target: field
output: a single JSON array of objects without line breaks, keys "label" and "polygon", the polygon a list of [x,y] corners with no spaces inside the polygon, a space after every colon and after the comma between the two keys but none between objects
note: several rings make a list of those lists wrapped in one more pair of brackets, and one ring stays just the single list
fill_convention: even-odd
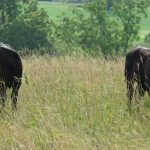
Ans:
[{"label": "field", "polygon": [[[127,109],[126,87],[123,74],[124,62],[124,58],[118,58],[114,60],[106,60],[81,57],[68,57],[58,58],[46,56],[41,57],[33,56],[27,58],[23,58],[24,71],[23,82],[19,95],[18,102],[18,111],[12,115],[10,103],[11,104],[9,96],[7,100],[5,111],[0,113],[1,117],[0,118],[1,125],[0,130],[0,138],[1,136],[0,145],[1,149],[63,149],[67,150],[76,149],[86,150],[105,149],[148,149],[150,146],[150,121],[149,123],[150,115],[150,110],[149,112],[150,105],[147,94],[145,100],[141,101],[139,114],[134,106],[132,115],[130,115]],[[10,91],[6,94],[10,95]]]},{"label": "field", "polygon": [[61,15],[63,13],[65,13],[69,15],[70,16],[74,15],[71,13],[71,8],[75,7],[74,6],[74,5],[62,3],[56,2],[39,2],[39,7],[41,7],[45,9],[47,11],[50,18],[51,19],[55,21],[56,23],[57,21],[57,17]]},{"label": "field", "polygon": [[[61,57],[39,56],[34,55],[22,58],[24,68],[21,88],[19,92],[18,103],[18,109],[15,113],[11,111],[11,101],[10,97],[11,91],[7,92],[6,108],[3,111],[0,106],[0,120],[1,124],[0,129],[0,149],[4,149],[35,150],[39,149],[48,150],[75,150],[73,149],[82,150],[125,149],[130,149],[134,150],[141,149],[150,149],[150,101],[147,93],[138,104],[134,101],[132,111],[130,114],[127,105],[126,85],[124,77],[124,58],[120,57],[114,59],[94,58],[79,56],[65,56]],[[69,15],[71,15],[70,10],[71,5],[56,3],[40,2],[38,6],[46,8],[51,19],[57,21],[57,15],[60,15],[64,11]],[[148,10],[148,19],[142,19],[140,35],[143,40],[144,35],[150,31],[149,21],[150,19],[150,10]]]},{"label": "field", "polygon": [[[51,19],[57,22],[58,20],[57,21],[57,16],[58,16],[65,12],[67,14],[69,15],[67,16],[72,16],[73,14],[71,12],[71,8],[75,7],[75,4],[67,4],[63,3],[49,2],[45,2],[41,1],[43,2],[39,2],[39,6],[43,8],[47,11],[50,18]],[[140,42],[143,42],[143,40],[146,34],[150,32],[150,10],[149,8],[147,15],[148,13],[147,18],[144,18],[144,16],[141,22],[140,39],[141,37]]]}]

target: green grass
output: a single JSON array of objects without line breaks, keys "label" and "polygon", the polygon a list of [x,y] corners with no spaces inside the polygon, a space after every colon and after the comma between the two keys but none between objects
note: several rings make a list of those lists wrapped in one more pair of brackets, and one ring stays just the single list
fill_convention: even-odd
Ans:
[{"label": "green grass", "polygon": [[0,145],[1,149],[63,149],[67,150],[78,149],[90,149],[148,149],[150,146],[150,124],[149,120],[150,116],[150,104],[146,94],[145,101],[141,101],[140,113],[135,112],[131,115],[128,114],[127,107],[126,86],[124,80],[123,72],[124,66],[124,59],[119,58],[114,61],[110,60],[102,60],[89,58],[79,57],[52,58],[48,56],[39,57],[34,56],[23,59],[24,73],[23,82],[18,99],[18,111],[12,116],[9,96],[6,105],[5,112],[1,113],[0,122],[1,122],[0,131],[0,138],[1,136]]},{"label": "green grass", "polygon": [[140,34],[141,40],[144,40],[145,35],[149,33],[150,31],[150,9],[149,8],[147,12],[147,16],[145,19],[144,16],[142,20],[141,21],[141,27]]},{"label": "green grass", "polygon": [[66,15],[71,16],[73,15],[71,11],[71,9],[73,6],[73,5],[62,3],[58,3],[60,2],[56,3],[58,2],[39,2],[39,6],[43,8],[47,11],[50,18],[51,19],[57,22],[57,17],[61,15],[63,13],[68,14]]},{"label": "green grass", "polygon": [[149,26],[150,22],[150,9],[148,9],[147,13],[147,17],[145,19],[144,16],[141,22],[141,28],[142,30],[146,30],[150,31],[150,24]]}]

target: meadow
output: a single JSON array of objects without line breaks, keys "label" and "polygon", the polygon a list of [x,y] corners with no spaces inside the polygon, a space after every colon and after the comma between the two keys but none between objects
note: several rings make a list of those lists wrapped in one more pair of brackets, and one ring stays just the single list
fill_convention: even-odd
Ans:
[{"label": "meadow", "polygon": [[[94,58],[78,56],[51,57],[48,55],[41,56],[33,55],[32,56],[24,57],[22,59],[24,69],[21,88],[19,92],[18,103],[18,110],[14,114],[11,110],[11,106],[10,91],[7,92],[6,108],[2,111],[0,111],[0,120],[1,124],[0,129],[0,149],[17,149],[26,150],[30,149],[59,150],[75,150],[73,149],[82,150],[117,149],[149,149],[150,145],[150,102],[147,93],[145,96],[139,103],[139,107],[138,108],[136,102],[133,103],[132,113],[129,113],[127,105],[126,85],[124,77],[124,63],[125,59],[122,57],[118,57],[114,59]],[[70,16],[70,9],[71,5],[42,2],[40,2],[40,7],[44,7],[48,12],[50,17],[56,21],[57,21],[57,15],[59,15],[65,10]],[[147,19],[143,19],[141,25],[141,37],[144,37],[145,34],[150,31],[149,22],[150,16],[149,14]]]},{"label": "meadow", "polygon": [[72,8],[76,6],[77,5],[63,3],[59,2],[46,2],[43,1],[39,2],[39,7],[40,7],[44,8],[47,12],[50,18],[51,19],[56,22],[58,21],[58,16],[59,16],[63,13],[67,14],[69,16],[73,16],[72,12],[71,11]]},{"label": "meadow", "polygon": [[113,60],[94,59],[80,56],[81,57],[72,57],[68,56],[60,58],[45,56],[32,56],[23,59],[24,73],[23,80],[18,99],[18,110],[14,113],[11,112],[11,108],[10,91],[7,92],[8,96],[5,110],[0,113],[0,120],[1,124],[0,131],[0,145],[1,149],[63,149],[67,150],[76,149],[86,150],[105,149],[148,149],[150,146],[150,121],[149,123],[150,115],[150,105],[147,94],[141,102],[139,113],[134,106],[132,116],[128,111],[127,106],[126,87],[123,74],[124,66],[124,58],[117,58]]}]

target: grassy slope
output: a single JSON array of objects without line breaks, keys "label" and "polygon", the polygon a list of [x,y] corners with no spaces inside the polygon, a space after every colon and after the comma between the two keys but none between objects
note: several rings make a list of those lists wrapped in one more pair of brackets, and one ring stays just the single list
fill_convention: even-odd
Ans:
[{"label": "grassy slope", "polygon": [[71,6],[72,5],[67,4],[69,5],[63,3],[49,2],[39,2],[39,6],[44,8],[48,13],[48,14],[52,20],[57,21],[57,16],[61,15],[63,13],[67,13],[69,16],[72,15],[70,10]]},{"label": "grassy slope", "polygon": [[80,57],[78,58],[69,57],[63,58],[38,57],[23,58],[24,72],[27,76],[27,78],[23,77],[23,83],[19,94],[18,105],[18,110],[14,117],[11,116],[10,98],[7,102],[5,113],[2,113],[0,119],[1,124],[0,131],[0,138],[1,136],[0,145],[1,149],[83,149],[146,149],[150,147],[150,124],[149,120],[150,116],[149,105],[147,101],[147,95],[145,98],[145,105],[141,107],[140,114],[135,113],[131,117],[127,111],[126,100],[127,102],[125,84],[123,75],[124,59],[117,59],[115,62],[110,60],[106,61]]}]

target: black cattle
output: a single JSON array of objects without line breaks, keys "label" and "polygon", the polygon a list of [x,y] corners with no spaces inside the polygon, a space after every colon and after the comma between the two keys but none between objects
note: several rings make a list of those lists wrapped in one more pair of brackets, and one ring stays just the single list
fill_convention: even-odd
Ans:
[{"label": "black cattle", "polygon": [[1,43],[0,46],[0,93],[2,106],[4,107],[5,105],[6,92],[7,88],[12,88],[12,92],[11,96],[12,100],[12,109],[14,110],[16,109],[17,101],[18,92],[21,85],[22,71],[23,69],[21,59],[17,52],[12,48],[8,45]]},{"label": "black cattle", "polygon": [[145,92],[149,92],[148,93],[150,97],[150,49],[144,47],[140,47],[138,46],[132,51],[127,54],[125,62],[125,75],[127,86],[127,90],[129,102],[129,107],[131,107],[131,101],[132,101],[135,88],[134,84],[136,81],[137,85],[136,87],[140,96],[140,97],[144,96]]}]

